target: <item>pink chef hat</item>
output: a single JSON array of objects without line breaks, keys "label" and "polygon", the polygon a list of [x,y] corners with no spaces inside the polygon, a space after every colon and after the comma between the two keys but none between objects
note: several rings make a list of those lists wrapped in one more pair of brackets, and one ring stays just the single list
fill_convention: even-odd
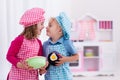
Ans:
[{"label": "pink chef hat", "polygon": [[27,10],[22,16],[19,23],[25,27],[29,27],[30,26],[38,23],[39,22],[44,22],[45,19],[43,15],[44,15],[45,11],[43,9],[39,8],[34,8]]}]

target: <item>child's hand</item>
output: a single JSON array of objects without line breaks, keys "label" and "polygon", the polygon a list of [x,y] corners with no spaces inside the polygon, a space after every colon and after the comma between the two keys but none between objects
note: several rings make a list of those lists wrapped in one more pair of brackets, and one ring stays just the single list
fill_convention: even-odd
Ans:
[{"label": "child's hand", "polygon": [[59,66],[64,63],[67,62],[75,61],[79,59],[79,55],[77,54],[75,54],[71,56],[63,56],[59,54],[59,55],[63,57],[59,58],[59,61],[56,61],[56,66]]},{"label": "child's hand", "polygon": [[39,74],[41,75],[47,72],[46,68],[48,67],[48,62],[45,63],[47,64],[39,69]]},{"label": "child's hand", "polygon": [[40,69],[39,70],[39,74],[41,75],[47,72],[48,71],[44,68]]},{"label": "child's hand", "polygon": [[29,67],[26,61],[21,61],[17,63],[17,67],[23,69],[27,69],[32,70],[34,68],[30,66]]},{"label": "child's hand", "polygon": [[60,54],[58,54],[62,57],[58,59],[60,60],[58,61],[56,61],[56,66],[60,66],[62,64],[66,62],[67,58],[68,57],[63,56]]}]

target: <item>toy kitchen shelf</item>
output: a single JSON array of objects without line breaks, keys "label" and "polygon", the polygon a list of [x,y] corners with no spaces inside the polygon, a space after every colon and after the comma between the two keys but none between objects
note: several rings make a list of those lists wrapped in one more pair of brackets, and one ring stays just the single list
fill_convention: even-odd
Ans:
[{"label": "toy kitchen shelf", "polygon": [[84,58],[83,57],[84,60],[84,64],[83,62],[84,67],[84,71],[98,71],[99,69],[99,47],[97,46],[84,46],[83,49],[84,47],[83,51],[84,50],[83,54]]}]

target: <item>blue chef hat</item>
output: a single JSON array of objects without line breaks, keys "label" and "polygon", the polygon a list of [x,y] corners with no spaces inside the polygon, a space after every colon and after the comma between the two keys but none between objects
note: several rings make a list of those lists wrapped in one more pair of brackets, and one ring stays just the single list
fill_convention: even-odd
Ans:
[{"label": "blue chef hat", "polygon": [[70,32],[72,24],[71,23],[69,19],[65,13],[63,12],[62,12],[59,14],[60,15],[56,17],[57,22],[58,22],[62,29],[63,33],[64,40],[65,39],[69,39],[70,35]]}]

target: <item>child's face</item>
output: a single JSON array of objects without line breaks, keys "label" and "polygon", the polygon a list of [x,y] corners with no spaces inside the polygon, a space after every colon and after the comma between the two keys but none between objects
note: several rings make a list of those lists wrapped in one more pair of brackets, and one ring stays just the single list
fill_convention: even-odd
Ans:
[{"label": "child's face", "polygon": [[49,23],[46,29],[47,35],[52,38],[56,36],[58,36],[62,34],[58,34],[62,31],[56,20],[55,19],[51,19],[49,22]]},{"label": "child's face", "polygon": [[38,35],[40,35],[42,30],[44,27],[44,22],[39,22],[37,25],[37,31]]}]

